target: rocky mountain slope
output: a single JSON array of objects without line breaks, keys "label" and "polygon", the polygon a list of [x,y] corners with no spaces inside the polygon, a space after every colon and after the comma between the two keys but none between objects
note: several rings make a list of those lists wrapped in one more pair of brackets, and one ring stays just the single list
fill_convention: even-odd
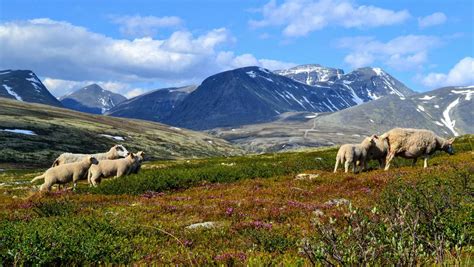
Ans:
[{"label": "rocky mountain slope", "polygon": [[248,125],[238,127],[218,128],[207,131],[210,133],[252,151],[259,152],[290,150],[307,147],[328,146],[336,144],[360,142],[364,136],[375,133],[380,134],[385,132],[394,127],[423,128],[432,130],[439,135],[447,137],[474,133],[474,85],[465,87],[447,87],[427,92],[412,95],[403,99],[395,95],[386,96],[379,99],[333,113],[323,113],[291,112],[280,115],[277,120],[265,123]]},{"label": "rocky mountain slope", "polygon": [[52,95],[38,78],[35,73],[29,70],[2,70],[0,73],[0,97],[18,100],[19,101],[38,103],[40,103],[60,107],[63,105]]},{"label": "rocky mountain slope", "polygon": [[60,100],[64,107],[75,110],[88,113],[97,114],[102,114],[124,101],[128,99],[127,98],[119,94],[111,92],[112,91],[105,90],[96,84],[92,84],[77,90],[70,94],[64,96],[60,98]]},{"label": "rocky mountain slope", "polygon": [[109,110],[106,114],[111,116],[132,118],[155,121],[162,121],[171,114],[174,110],[191,92],[195,90],[197,86],[190,86],[175,88],[168,88],[155,90],[122,102]]}]

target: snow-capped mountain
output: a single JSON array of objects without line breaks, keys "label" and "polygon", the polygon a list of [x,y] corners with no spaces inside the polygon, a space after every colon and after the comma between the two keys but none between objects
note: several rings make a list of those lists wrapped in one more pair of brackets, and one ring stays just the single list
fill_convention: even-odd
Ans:
[{"label": "snow-capped mountain", "polygon": [[52,95],[38,78],[35,73],[29,70],[2,70],[0,73],[0,97],[15,99],[21,101],[39,103],[62,107],[62,104]]},{"label": "snow-capped mountain", "polygon": [[322,116],[317,119],[316,127],[321,127],[330,128],[342,125],[347,129],[351,129],[356,132],[381,133],[395,127],[420,128],[430,129],[440,135],[447,136],[456,136],[468,133],[474,133],[474,86],[468,86],[464,87],[446,87],[428,92],[412,95],[406,98],[402,98],[394,95],[384,97],[380,99],[333,113],[326,116]]},{"label": "snow-capped mountain", "polygon": [[275,73],[288,77],[296,81],[312,86],[326,86],[341,91],[346,91],[351,94],[353,99],[358,105],[368,101],[375,100],[383,96],[392,94],[404,98],[410,95],[414,94],[414,92],[392,76],[380,68],[360,68],[346,74],[340,69],[330,68],[315,64],[316,65],[303,65],[294,67],[289,69],[276,71]]},{"label": "snow-capped mountain", "polygon": [[156,121],[162,121],[174,111],[175,107],[181,103],[191,92],[195,90],[197,86],[194,85],[188,86],[176,88],[167,88],[155,90],[138,96],[125,101],[116,106],[108,111],[106,114],[111,116],[133,118]]},{"label": "snow-capped mountain", "polygon": [[322,66],[318,64],[307,64],[305,65],[300,65],[292,68],[281,70],[274,71],[275,73],[292,79],[308,85],[312,86],[316,85],[320,83],[328,83],[330,84],[337,80],[341,78],[344,73],[343,69],[338,69],[326,67]]},{"label": "snow-capped mountain", "polygon": [[105,90],[96,84],[92,84],[75,91],[70,94],[64,96],[60,98],[60,100],[64,107],[74,110],[95,114],[102,114],[114,107],[127,99],[124,96],[107,90]]},{"label": "snow-capped mountain", "polygon": [[290,111],[329,112],[343,109],[357,104],[347,90],[335,90],[327,86],[310,86],[258,67],[246,67],[216,74],[204,80],[198,88],[182,101],[164,122],[173,125],[194,129],[208,129],[218,127],[232,126],[269,121],[276,118],[279,114]]},{"label": "snow-capped mountain", "polygon": [[337,88],[341,90],[349,90],[359,104],[369,101],[378,99],[383,96],[388,95],[396,95],[402,99],[414,94],[414,92],[392,76],[387,73],[383,70],[379,68],[373,68],[368,67],[364,68],[360,68],[353,71],[342,76],[332,84],[332,88]]}]

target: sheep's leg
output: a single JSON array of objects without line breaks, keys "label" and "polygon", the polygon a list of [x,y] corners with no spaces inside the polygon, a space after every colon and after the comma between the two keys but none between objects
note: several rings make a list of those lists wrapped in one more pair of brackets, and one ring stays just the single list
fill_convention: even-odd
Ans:
[{"label": "sheep's leg", "polygon": [[416,165],[417,159],[418,158],[414,158],[412,163],[412,167],[414,167]]},{"label": "sheep's leg", "polygon": [[352,169],[353,173],[356,173],[357,169],[357,161],[355,162],[353,162],[353,171]]},{"label": "sheep's leg", "polygon": [[391,161],[392,161],[395,155],[395,152],[390,152],[387,157],[386,162],[385,169],[383,170],[387,171],[389,169]]},{"label": "sheep's leg", "polygon": [[336,157],[336,161],[334,171],[335,174],[337,171],[337,169],[339,164],[340,158],[338,157]]},{"label": "sheep's leg", "polygon": [[345,168],[345,173],[347,173],[349,168],[350,162],[349,160],[346,160],[344,164]]},{"label": "sheep's leg", "polygon": [[425,156],[424,161],[424,168],[427,168],[428,166],[427,162],[429,157],[427,156]]}]

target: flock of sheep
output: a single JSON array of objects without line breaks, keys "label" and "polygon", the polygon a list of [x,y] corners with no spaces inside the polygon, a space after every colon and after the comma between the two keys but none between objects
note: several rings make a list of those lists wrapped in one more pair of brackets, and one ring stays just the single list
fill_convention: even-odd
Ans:
[{"label": "flock of sheep", "polygon": [[389,169],[390,164],[394,157],[398,156],[409,159],[413,159],[414,166],[419,156],[424,158],[424,168],[427,168],[427,160],[435,151],[439,150],[444,151],[451,155],[455,153],[452,146],[454,139],[445,139],[428,130],[421,129],[401,128],[395,128],[380,136],[373,135],[364,139],[361,144],[348,144],[342,145],[338,151],[336,158],[336,162],[334,172],[337,172],[339,163],[344,164],[345,172],[348,172],[349,167],[352,163],[352,169],[355,174],[358,165],[361,169],[367,169],[367,163],[371,160],[378,160],[381,168]]},{"label": "flock of sheep", "polygon": [[[454,153],[452,145],[454,138],[448,140],[438,136],[430,130],[395,128],[380,136],[374,135],[366,138],[359,144],[346,144],[341,146],[337,154],[334,172],[336,172],[339,164],[344,164],[345,172],[347,172],[351,163],[354,174],[358,165],[362,170],[367,168],[367,163],[371,160],[378,160],[381,168],[389,169],[391,160],[396,156],[413,159],[413,166],[416,162],[418,157],[424,157],[424,168],[426,168],[428,157],[438,150],[442,150],[450,154]],[[102,178],[115,177],[115,178],[138,172],[144,159],[144,152],[130,153],[121,145],[116,145],[107,152],[90,155],[82,154],[63,153],[54,161],[53,166],[43,174],[34,178],[31,182],[44,178],[44,183],[40,186],[41,191],[46,190],[50,191],[52,186],[56,184],[60,185],[73,182],[75,189],[79,180],[88,179],[88,183],[92,186],[96,186],[100,183]]]},{"label": "flock of sheep", "polygon": [[44,183],[40,187],[41,192],[45,190],[50,191],[52,186],[56,184],[61,185],[73,182],[75,189],[77,185],[77,181],[81,180],[88,179],[89,184],[95,186],[100,183],[102,178],[115,177],[115,178],[138,172],[144,159],[144,152],[140,151],[137,153],[129,153],[125,147],[121,145],[114,145],[108,152],[89,155],[85,154],[81,154],[63,153],[54,161],[52,167],[39,176],[35,177],[31,182],[42,179],[44,179]]}]

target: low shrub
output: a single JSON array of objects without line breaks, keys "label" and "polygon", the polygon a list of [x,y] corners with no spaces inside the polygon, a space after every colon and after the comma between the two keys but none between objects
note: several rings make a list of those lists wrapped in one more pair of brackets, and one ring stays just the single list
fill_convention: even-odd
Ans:
[{"label": "low shrub", "polygon": [[344,265],[395,265],[408,266],[461,261],[463,250],[472,249],[473,241],[472,225],[473,221],[472,212],[473,198],[472,189],[472,173],[461,170],[448,177],[430,177],[426,174],[415,182],[397,180],[388,185],[381,195],[380,206],[370,210],[353,208],[352,205],[339,211],[339,215],[328,218],[314,217],[314,236],[304,240],[301,245],[302,252],[313,264]]}]

